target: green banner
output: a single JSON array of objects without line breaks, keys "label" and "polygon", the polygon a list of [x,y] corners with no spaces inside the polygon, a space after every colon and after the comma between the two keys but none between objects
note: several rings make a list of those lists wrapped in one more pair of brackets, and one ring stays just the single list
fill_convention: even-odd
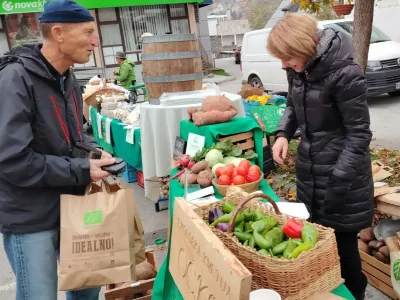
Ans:
[{"label": "green banner", "polygon": [[[203,2],[203,0],[76,0],[76,2],[82,5],[88,9],[106,8],[115,7],[134,6],[157,5],[173,4],[186,3],[192,3]],[[3,14],[28,13],[33,12],[40,12],[43,10],[44,4],[47,0],[5,0],[1,2],[0,11],[0,15]]]}]

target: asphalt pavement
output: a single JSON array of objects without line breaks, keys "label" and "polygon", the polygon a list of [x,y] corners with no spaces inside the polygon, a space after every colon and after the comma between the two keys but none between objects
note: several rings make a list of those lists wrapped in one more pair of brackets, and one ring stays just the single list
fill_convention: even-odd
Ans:
[{"label": "asphalt pavement", "polygon": [[[374,98],[368,100],[371,118],[371,126],[374,136],[374,144],[378,144],[384,147],[388,147],[396,149],[400,149],[400,139],[396,128],[399,126],[400,110],[400,97],[381,96]],[[156,238],[161,238],[165,237],[167,229],[168,215],[167,211],[156,213],[154,209],[154,203],[145,199],[143,191],[137,184],[132,184],[135,193],[135,197],[140,213],[146,235],[146,245],[151,246]],[[11,300],[15,299],[15,280],[3,249],[3,244],[0,234],[0,300]],[[215,67],[224,69],[231,77],[229,82],[225,82],[219,85],[222,92],[237,93],[240,89],[242,80],[239,65],[235,64],[233,59],[217,59]],[[367,290],[366,299],[383,300],[389,299],[378,291],[369,286]],[[159,266],[165,256],[165,250],[156,252],[158,264]],[[59,299],[64,299],[64,293],[59,293]],[[105,299],[102,295],[101,299]]]}]

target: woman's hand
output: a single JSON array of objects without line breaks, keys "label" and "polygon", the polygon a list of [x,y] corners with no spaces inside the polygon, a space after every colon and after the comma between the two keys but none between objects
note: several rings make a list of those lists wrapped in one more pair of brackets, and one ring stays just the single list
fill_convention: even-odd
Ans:
[{"label": "woman's hand", "polygon": [[274,144],[273,148],[272,146],[273,156],[274,160],[279,164],[282,165],[287,156],[288,150],[288,140],[284,137],[278,137]]}]

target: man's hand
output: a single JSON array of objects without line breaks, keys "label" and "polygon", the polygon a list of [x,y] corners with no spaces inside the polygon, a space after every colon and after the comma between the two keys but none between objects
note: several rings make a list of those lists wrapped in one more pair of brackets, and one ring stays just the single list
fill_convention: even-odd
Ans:
[{"label": "man's hand", "polygon": [[107,172],[102,170],[101,168],[102,166],[106,166],[114,164],[116,162],[114,158],[107,158],[103,159],[103,158],[99,160],[94,159],[90,159],[90,175],[92,182],[96,182],[107,177],[111,175]]},{"label": "man's hand", "polygon": [[279,164],[282,165],[287,156],[288,150],[288,140],[284,137],[278,137],[278,138],[275,142],[273,148],[272,146],[273,156],[274,160]]},{"label": "man's hand", "polygon": [[105,151],[101,150],[102,152],[101,159],[111,159],[112,157],[113,156],[109,153]]}]

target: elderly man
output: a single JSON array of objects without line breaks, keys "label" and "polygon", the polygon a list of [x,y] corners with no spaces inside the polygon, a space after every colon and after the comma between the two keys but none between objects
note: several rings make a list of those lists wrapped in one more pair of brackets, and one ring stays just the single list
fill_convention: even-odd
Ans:
[{"label": "elderly man", "polygon": [[[100,160],[73,158],[72,151],[76,142],[89,143],[82,129],[82,99],[80,89],[75,77],[70,68],[74,63],[83,64],[88,62],[94,48],[99,45],[94,20],[88,10],[70,0],[56,0],[46,3],[40,18],[44,43],[35,45],[14,47],[1,65],[0,78],[0,90],[2,94],[0,105],[0,231],[3,235],[4,247],[17,281],[17,300],[57,300],[57,260],[59,256],[59,248],[60,194],[83,194],[86,186],[93,181],[98,181],[110,175],[100,167],[115,163],[115,159],[105,152]],[[91,300],[98,299],[99,288],[66,293],[68,299]]]},{"label": "elderly man", "polygon": [[114,73],[114,75],[116,75],[115,79],[120,85],[126,89],[129,89],[131,85],[135,84],[136,77],[135,74],[135,69],[134,71],[135,64],[126,58],[126,54],[123,52],[117,52],[116,55],[116,61],[118,65],[120,65],[119,71]]}]

